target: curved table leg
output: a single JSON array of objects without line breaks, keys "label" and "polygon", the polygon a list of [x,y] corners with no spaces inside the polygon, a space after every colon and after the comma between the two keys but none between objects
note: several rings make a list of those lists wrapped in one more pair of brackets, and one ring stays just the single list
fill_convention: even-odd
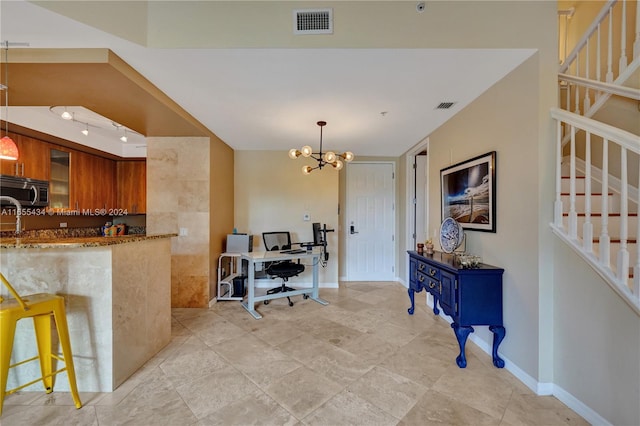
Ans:
[{"label": "curved table leg", "polygon": [[493,339],[493,346],[492,351],[493,363],[495,367],[499,368],[503,368],[505,364],[504,360],[498,356],[498,348],[505,336],[506,332],[505,328],[502,326],[490,326],[489,329],[494,334]]},{"label": "curved table leg", "polygon": [[431,293],[433,297],[433,311],[434,315],[439,315],[440,310],[439,312],[438,306],[439,300],[437,295],[432,293]]},{"label": "curved table leg", "polygon": [[465,353],[465,346],[467,338],[470,333],[474,331],[473,327],[469,326],[460,326],[455,322],[450,325],[453,329],[459,344],[460,349],[460,353],[456,360],[457,365],[461,368],[465,368],[467,364]]},{"label": "curved table leg", "polygon": [[413,315],[415,306],[415,299],[414,301],[415,295],[415,291],[411,288],[408,289],[408,294],[411,302],[411,306],[408,310],[409,315]]}]

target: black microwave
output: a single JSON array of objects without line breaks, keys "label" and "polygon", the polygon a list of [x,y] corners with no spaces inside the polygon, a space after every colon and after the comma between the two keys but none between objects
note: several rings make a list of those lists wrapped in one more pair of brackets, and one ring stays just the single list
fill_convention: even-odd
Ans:
[{"label": "black microwave", "polygon": [[[0,175],[0,195],[11,197],[18,201],[24,208],[33,207],[47,207],[49,204],[49,182],[35,179],[4,175]],[[7,205],[12,203],[5,199],[0,199],[0,205]]]}]

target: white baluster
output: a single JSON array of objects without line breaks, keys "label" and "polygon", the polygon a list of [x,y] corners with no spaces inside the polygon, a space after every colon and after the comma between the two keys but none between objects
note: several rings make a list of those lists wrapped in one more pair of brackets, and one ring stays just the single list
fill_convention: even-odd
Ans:
[{"label": "white baluster", "polygon": [[577,239],[577,214],[575,205],[576,201],[576,182],[575,184],[576,177],[575,166],[576,162],[575,147],[575,128],[572,124],[571,129],[570,154],[570,205],[568,217],[569,225],[569,237],[572,239]]},{"label": "white baluster", "polygon": [[585,200],[585,222],[583,225],[583,249],[589,253],[593,252],[593,224],[591,220],[591,132],[586,132],[585,149],[585,180],[584,184]]},{"label": "white baluster", "polygon": [[635,29],[635,36],[633,52],[633,58],[635,59],[639,57],[640,57],[640,6],[637,2],[636,4],[636,8]]},{"label": "white baluster", "polygon": [[[635,264],[633,270],[633,286],[632,291],[636,298],[640,298],[640,249],[638,249],[638,244],[640,244],[640,212],[637,212],[636,219],[636,259]],[[640,203],[640,170],[639,168],[638,179],[638,191],[637,198]]]},{"label": "white baluster", "polygon": [[[596,80],[601,81],[602,81],[602,78],[600,70],[601,64],[601,58],[602,54],[600,50],[600,39],[601,35],[600,30],[600,23],[598,23],[598,30],[596,34],[596,41],[597,39],[596,48]],[[601,93],[603,92],[598,92],[598,97]]]},{"label": "white baluster", "polygon": [[[587,38],[586,50],[585,67],[585,78],[589,80],[590,74],[589,70],[590,66],[590,42]],[[583,99],[584,104],[583,109],[586,115],[589,110],[591,105],[590,100],[590,90],[588,86],[585,89],[584,101]]]},{"label": "white baluster", "polygon": [[[580,115],[580,96],[579,94],[580,90],[580,86],[576,84],[574,85],[575,95],[575,110],[574,112],[579,115]],[[576,58],[576,67],[575,71],[576,71],[575,75],[580,78],[579,71],[580,73],[579,66],[580,63],[579,58],[579,54]]]},{"label": "white baluster", "polygon": [[621,56],[619,62],[619,66],[618,75],[622,74],[622,73],[627,67],[628,63],[626,53],[626,0],[622,0],[622,13],[621,44]]},{"label": "white baluster", "polygon": [[556,197],[554,205],[554,221],[556,226],[563,229],[563,208],[561,196],[561,189],[562,175],[561,171],[562,155],[562,121],[557,120],[556,128],[557,128],[556,163]]},{"label": "white baluster", "polygon": [[612,45],[613,35],[613,29],[612,31],[613,23],[611,9],[609,11],[609,17],[608,38],[607,61],[607,66],[606,83],[612,83],[613,81],[612,60],[613,62],[612,54],[613,49]]},{"label": "white baluster", "polygon": [[[599,240],[599,256],[600,264],[606,268],[610,268],[610,237],[608,231],[608,201],[604,195],[601,199],[602,225]],[[602,157],[602,192],[608,191],[608,140],[603,138]]]},{"label": "white baluster", "polygon": [[627,165],[627,150],[625,147],[621,147],[620,161],[621,171],[621,186],[620,219],[620,247],[617,258],[617,276],[620,281],[624,283],[628,283],[629,265],[629,254],[627,246],[628,234],[628,188]]}]

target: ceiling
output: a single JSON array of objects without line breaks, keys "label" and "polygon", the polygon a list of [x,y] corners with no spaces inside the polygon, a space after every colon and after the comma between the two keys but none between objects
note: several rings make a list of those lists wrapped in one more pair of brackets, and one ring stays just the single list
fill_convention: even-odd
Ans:
[{"label": "ceiling", "polygon": [[[1,41],[30,43],[28,48],[9,48],[9,122],[101,149],[119,156],[145,156],[144,138],[124,144],[108,136],[88,138],[81,134],[82,124],[57,119],[49,110],[52,105],[86,108],[145,136],[217,136],[235,150],[287,150],[307,145],[316,148],[319,141],[318,121],[324,119],[323,148],[341,152],[349,149],[357,156],[399,156],[414,146],[534,53],[535,49],[459,48],[417,48],[411,43],[395,42],[393,47],[341,47],[332,42],[323,46],[310,36],[287,47],[286,43],[274,43],[274,47],[255,46],[256,42],[228,42],[224,46],[202,47],[203,42],[196,33],[176,47],[149,47],[116,34],[117,30],[104,31],[32,3],[20,0],[0,2]],[[172,27],[179,34],[180,25],[176,23],[158,34],[170,41]],[[441,102],[453,102],[450,109],[437,109]],[[341,8],[334,3],[334,18],[337,23]],[[150,23],[146,35],[151,41],[154,33]],[[402,11],[413,20],[418,11]],[[147,2],[149,16],[156,5]],[[30,56],[38,60],[21,60]],[[362,46],[352,42],[344,45]]]}]

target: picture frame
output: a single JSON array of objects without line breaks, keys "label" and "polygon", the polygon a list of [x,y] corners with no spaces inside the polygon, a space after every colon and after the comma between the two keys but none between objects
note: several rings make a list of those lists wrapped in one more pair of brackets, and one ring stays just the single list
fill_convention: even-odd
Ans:
[{"label": "picture frame", "polygon": [[441,208],[442,220],[451,217],[461,224],[464,229],[496,233],[496,150],[441,169],[440,173],[441,195]]}]

